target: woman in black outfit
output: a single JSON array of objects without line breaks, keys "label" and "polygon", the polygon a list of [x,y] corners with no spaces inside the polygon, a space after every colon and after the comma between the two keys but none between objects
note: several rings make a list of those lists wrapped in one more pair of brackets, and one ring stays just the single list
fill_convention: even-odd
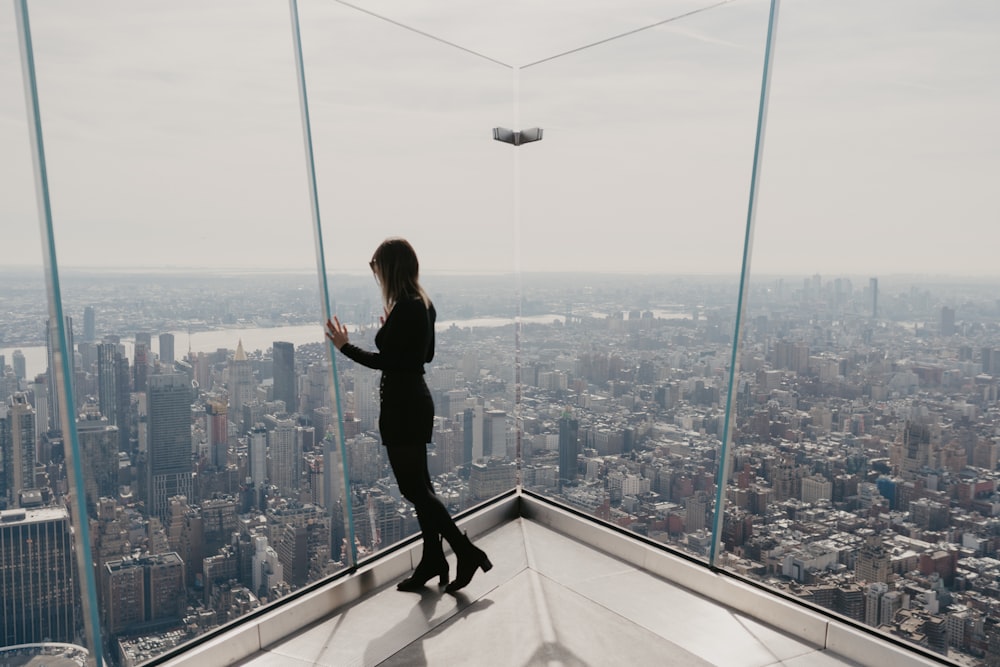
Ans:
[{"label": "woman in black outfit", "polygon": [[[446,508],[435,494],[427,466],[426,447],[432,436],[434,409],[432,398],[424,379],[424,364],[433,360],[436,310],[418,280],[418,260],[412,247],[405,239],[393,238],[385,241],[377,248],[369,264],[382,291],[386,313],[375,339],[377,352],[363,350],[349,343],[347,328],[335,317],[326,323],[326,335],[341,352],[359,364],[381,371],[379,430],[401,493],[415,506],[423,541],[422,558],[411,576],[397,585],[398,590],[411,591],[419,590],[433,577],[438,576],[440,585],[447,585],[446,592],[453,592],[465,587],[479,568],[486,572],[493,567],[484,552],[472,545],[467,536],[459,530]],[[457,557],[456,578],[448,584],[449,566],[443,551],[442,538],[448,541]]]}]

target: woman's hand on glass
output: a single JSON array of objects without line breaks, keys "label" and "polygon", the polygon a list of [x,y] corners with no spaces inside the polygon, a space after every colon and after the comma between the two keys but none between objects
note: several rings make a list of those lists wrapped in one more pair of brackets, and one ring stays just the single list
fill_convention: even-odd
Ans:
[{"label": "woman's hand on glass", "polygon": [[326,323],[325,332],[326,337],[331,341],[339,351],[344,345],[349,342],[348,332],[346,326],[340,323],[338,318],[334,315],[332,321],[328,319]]}]

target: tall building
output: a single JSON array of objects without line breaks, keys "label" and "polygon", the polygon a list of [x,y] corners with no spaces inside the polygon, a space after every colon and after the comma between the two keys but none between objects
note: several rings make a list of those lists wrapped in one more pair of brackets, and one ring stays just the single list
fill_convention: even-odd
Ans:
[{"label": "tall building", "polygon": [[4,465],[5,486],[9,504],[15,507],[20,506],[19,498],[22,491],[35,488],[36,442],[36,428],[35,413],[25,393],[17,392],[9,397],[0,414],[0,441]]},{"label": "tall building", "polygon": [[882,544],[882,538],[872,529],[863,529],[858,531],[858,535],[864,535],[865,543],[858,552],[855,563],[855,578],[858,583],[866,584],[877,583],[887,583],[891,573],[889,552]]},{"label": "tall building", "polygon": [[96,313],[93,306],[87,306],[84,310],[84,325],[83,340],[87,342],[92,342],[96,340]]},{"label": "tall building", "polygon": [[278,419],[274,428],[267,433],[269,443],[270,455],[269,459],[271,470],[269,477],[271,484],[277,486],[280,494],[287,497],[297,497],[302,466],[302,452],[296,446],[296,423],[290,419]]},{"label": "tall building", "polygon": [[147,343],[141,342],[137,340],[135,344],[133,366],[133,385],[136,392],[146,392],[148,388],[148,383],[150,360],[150,349]]},{"label": "tall building", "polygon": [[259,490],[265,483],[267,471],[267,432],[262,424],[256,424],[249,432],[247,437],[249,477],[255,488]]},{"label": "tall building", "polygon": [[299,398],[303,414],[310,414],[314,410],[326,406],[330,403],[329,380],[330,376],[328,362],[311,363],[307,368],[302,392]]},{"label": "tall building", "polygon": [[[56,378],[56,369],[57,363],[56,356],[59,346],[59,336],[58,329],[52,320],[46,320],[46,332],[48,371],[47,376],[48,398],[48,416],[47,423],[39,424],[39,432],[45,432],[49,430],[61,430],[61,406],[59,405]],[[68,367],[72,375],[74,366],[73,357],[74,343],[73,338],[72,317],[64,316],[69,358]],[[72,376],[67,380],[72,383]]]},{"label": "tall building", "polygon": [[[243,414],[243,406],[252,402],[255,389],[252,366],[243,348],[242,340],[240,340],[233,359],[228,363],[229,414],[235,419],[240,419]],[[252,424],[242,423],[241,429],[249,428]]]},{"label": "tall building", "polygon": [[819,474],[808,477],[804,477],[801,481],[801,500],[805,503],[816,503],[821,500],[832,500],[833,483]]},{"label": "tall building", "polygon": [[92,409],[85,412],[77,422],[77,428],[84,479],[86,507],[91,517],[96,519],[98,502],[101,497],[113,498],[117,495],[118,479],[118,448],[119,440],[117,427],[109,424],[108,419],[101,416],[96,405]]},{"label": "tall building", "polygon": [[12,353],[12,365],[15,376],[19,382],[24,380],[26,377],[26,360],[23,353],[19,348]]},{"label": "tall building", "polygon": [[559,485],[561,489],[563,482],[576,480],[577,475],[577,461],[579,450],[579,422],[567,412],[559,419]]},{"label": "tall building", "polygon": [[940,313],[940,335],[945,337],[954,335],[956,331],[955,322],[955,309],[947,306],[942,306]]},{"label": "tall building", "polygon": [[295,370],[294,346],[291,342],[275,341],[272,348],[274,388],[274,399],[284,401],[287,414],[292,414],[298,411],[297,381]]},{"label": "tall building", "polygon": [[118,403],[118,393],[117,389],[118,383],[117,360],[119,356],[116,344],[102,343],[97,345],[98,395],[99,410],[108,420],[109,424],[117,425],[119,416],[117,411]]},{"label": "tall building", "polygon": [[516,483],[517,463],[512,461],[501,461],[495,458],[485,460],[471,464],[470,469],[469,489],[472,496],[475,500],[483,500],[493,497],[514,487]]},{"label": "tall building", "polygon": [[465,409],[463,413],[463,449],[461,465],[468,465],[473,461],[474,453],[474,435],[475,409],[470,407]]},{"label": "tall building", "polygon": [[103,580],[105,626],[111,635],[116,635],[137,624],[144,623],[162,622],[180,618],[185,602],[184,588],[185,564],[176,552],[129,558],[108,562],[105,566]]},{"label": "tall building", "polygon": [[135,335],[135,345],[144,345],[147,350],[151,350],[152,334],[148,332],[137,332]]},{"label": "tall building", "polygon": [[870,280],[871,312],[871,316],[874,320],[878,318],[878,278],[873,276]]},{"label": "tall building", "polygon": [[254,550],[252,561],[252,589],[255,594],[266,596],[271,589],[284,581],[283,568],[276,550],[268,544],[268,539],[264,536],[257,536],[253,538]]},{"label": "tall building", "polygon": [[483,457],[494,457],[503,458],[507,456],[507,432],[506,413],[501,410],[488,410],[483,412]]},{"label": "tall building", "polygon": [[882,616],[881,612],[883,596],[888,592],[888,584],[880,582],[876,582],[867,585],[865,589],[865,615],[864,622],[868,625],[877,627],[882,621]]},{"label": "tall building", "polygon": [[379,405],[377,381],[377,375],[368,371],[354,375],[354,396],[355,416],[360,420],[360,427],[362,431],[372,431],[376,429],[379,410]]},{"label": "tall building", "polygon": [[277,551],[283,570],[284,577],[289,584],[295,587],[301,587],[307,583],[309,571],[308,532],[306,526],[285,525],[278,543]]},{"label": "tall building", "polygon": [[77,634],[75,572],[68,511],[61,506],[28,510],[17,509],[0,512],[0,629],[0,645],[7,646],[47,641],[73,643]]},{"label": "tall building", "polygon": [[150,375],[148,398],[148,446],[146,472],[146,507],[150,516],[164,516],[168,507],[168,498],[177,495],[192,496],[191,386],[186,375],[179,373]]},{"label": "tall building", "polygon": [[161,363],[170,366],[175,362],[175,336],[171,333],[161,333],[159,336],[159,358]]},{"label": "tall building", "polygon": [[123,452],[129,452],[131,448],[130,440],[133,428],[133,420],[131,410],[131,376],[128,358],[119,352],[115,359],[114,366],[116,379],[115,388],[115,406],[116,420],[115,424],[119,429],[119,450]]},{"label": "tall building", "polygon": [[706,529],[708,523],[708,516],[709,500],[707,494],[703,492],[697,492],[685,500],[685,532],[691,533]]},{"label": "tall building", "polygon": [[218,469],[224,469],[228,464],[228,427],[227,404],[224,398],[213,398],[206,401],[205,409],[206,413],[206,424],[210,457],[212,465]]}]

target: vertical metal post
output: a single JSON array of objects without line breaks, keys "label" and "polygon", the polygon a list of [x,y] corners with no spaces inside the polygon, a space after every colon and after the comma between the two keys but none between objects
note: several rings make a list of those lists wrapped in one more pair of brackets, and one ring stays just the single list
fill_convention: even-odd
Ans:
[{"label": "vertical metal post", "polygon": [[[521,345],[522,323],[522,280],[520,254],[521,248],[520,158],[520,151],[515,149],[513,159],[513,236],[515,296],[516,304],[514,327],[515,400],[514,407],[514,424],[516,443],[516,469],[515,486],[520,493],[523,482],[523,440],[522,435],[523,427],[522,404],[522,356]],[[513,126],[516,132],[520,130],[519,97],[519,86],[520,68],[515,66],[512,70],[512,86]]]},{"label": "vertical metal post", "polygon": [[[332,317],[331,302],[325,260],[311,130],[298,12],[296,0],[290,0],[291,25],[302,121],[309,195],[310,199],[323,323]],[[343,490],[345,533],[348,539],[348,547],[345,553],[348,567],[357,565],[357,555],[349,477],[347,467],[346,445],[343,432],[343,416],[340,397],[340,388],[336,360],[337,351],[332,343],[327,339],[330,372],[328,377],[337,414],[335,439],[339,446],[336,451],[339,455],[336,464]],[[333,448],[324,448],[324,472],[334,463],[328,455],[334,453]],[[332,512],[332,507],[327,507],[328,511]]]},{"label": "vertical metal post", "polygon": [[[53,350],[53,358],[56,399],[61,407],[61,427],[64,439],[69,445],[66,450],[71,506],[71,523],[76,533],[73,544],[82,604],[85,635],[89,642],[88,664],[100,667],[103,663],[98,606],[84,490],[83,476],[71,383],[73,354],[69,346],[62,306],[43,139],[32,41],[26,0],[15,0],[15,12],[18,31],[31,148],[48,300],[49,327],[47,331]],[[57,341],[50,340],[54,330],[57,334]]]},{"label": "vertical metal post", "polygon": [[741,272],[727,395],[726,415],[718,465],[717,485],[713,520],[712,541],[709,559],[710,566],[717,567],[724,522],[725,496],[726,487],[731,474],[730,452],[735,424],[735,408],[734,391],[740,370],[739,359],[752,255],[752,244],[760,177],[762,169],[762,155],[766,126],[770,81],[775,45],[775,31],[780,0],[771,0],[764,58],[753,161]]}]

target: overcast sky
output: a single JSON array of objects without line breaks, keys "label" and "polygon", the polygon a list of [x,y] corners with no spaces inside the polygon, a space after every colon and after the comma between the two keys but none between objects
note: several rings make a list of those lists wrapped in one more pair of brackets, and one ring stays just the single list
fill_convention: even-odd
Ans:
[{"label": "overcast sky", "polygon": [[[331,271],[364,271],[374,245],[390,234],[411,238],[427,272],[575,271],[737,273],[743,244],[769,3],[763,0],[676,2],[597,0],[435,3],[418,0],[357,1],[357,6],[427,34],[421,34],[333,0],[302,0],[300,9],[327,265]],[[315,263],[288,7],[285,2],[79,2],[48,0],[30,4],[59,260],[63,266],[310,269]],[[993,0],[783,1],[780,12],[753,255],[754,272],[881,275],[903,272],[999,274],[1000,210],[996,194],[1000,171],[1000,4]],[[0,10],[0,116],[0,234],[6,265],[41,265],[13,4]],[[492,127],[543,127],[543,141],[515,148],[492,141]],[[674,17],[679,19],[553,59],[559,54]]]}]

